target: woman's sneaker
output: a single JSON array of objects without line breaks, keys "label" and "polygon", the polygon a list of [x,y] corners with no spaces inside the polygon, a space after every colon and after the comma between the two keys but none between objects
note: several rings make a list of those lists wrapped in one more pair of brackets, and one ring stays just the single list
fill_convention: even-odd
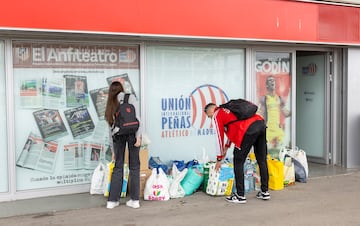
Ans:
[{"label": "woman's sneaker", "polygon": [[135,209],[140,207],[139,200],[134,200],[130,199],[130,200],[126,202],[126,204],[128,207],[135,208]]},{"label": "woman's sneaker", "polygon": [[266,192],[259,191],[256,196],[257,198],[265,200],[269,200],[270,198],[270,193],[266,191]]},{"label": "woman's sneaker", "polygon": [[238,196],[237,194],[233,193],[231,196],[227,197],[226,196],[226,201],[233,203],[246,203],[246,197],[242,196]]}]

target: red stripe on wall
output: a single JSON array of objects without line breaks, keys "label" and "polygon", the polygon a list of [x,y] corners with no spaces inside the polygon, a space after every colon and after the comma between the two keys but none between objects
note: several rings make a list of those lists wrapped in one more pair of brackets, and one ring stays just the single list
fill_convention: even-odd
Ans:
[{"label": "red stripe on wall", "polygon": [[[258,39],[298,40],[315,42],[324,40],[333,41],[354,41],[359,42],[358,28],[354,31],[354,25],[348,26],[346,36],[340,38],[332,34],[343,31],[337,24],[336,20],[341,20],[337,14],[333,16],[325,12],[322,5],[320,11],[320,23],[324,19],[323,15],[326,14],[327,21],[334,25],[335,31],[324,28],[323,24],[319,27],[319,4],[281,0],[226,0],[222,1],[212,0],[175,0],[171,1],[165,0],[135,0],[131,1],[115,0],[100,1],[96,0],[56,0],[50,1],[46,0],[28,1],[13,0],[3,2],[0,11],[0,27],[61,30],[71,30],[99,32],[134,33],[168,35],[226,37],[233,38]],[[358,8],[339,6],[330,6],[344,11],[345,15],[349,11],[358,12]],[[355,24],[360,22],[358,17],[346,22]]]},{"label": "red stripe on wall", "polygon": [[319,8],[319,39],[322,40],[352,41],[359,41],[359,9],[355,8],[347,7],[343,7],[339,8],[339,7],[328,5],[320,5]]}]

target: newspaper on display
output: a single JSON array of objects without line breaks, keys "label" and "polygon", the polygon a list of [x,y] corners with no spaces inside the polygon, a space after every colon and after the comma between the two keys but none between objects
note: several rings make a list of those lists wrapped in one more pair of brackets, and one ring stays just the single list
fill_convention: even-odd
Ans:
[{"label": "newspaper on display", "polygon": [[66,106],[69,107],[75,107],[84,105],[89,106],[89,98],[87,84],[87,77],[85,76],[68,75],[64,75],[66,87]]},{"label": "newspaper on display", "polygon": [[27,80],[22,80],[20,86],[20,93],[19,91],[20,97],[20,106],[23,108],[38,108],[42,107],[42,99],[41,88],[41,84],[40,80],[34,79],[25,79]]},{"label": "newspaper on display", "polygon": [[107,102],[108,94],[108,87],[102,87],[104,88],[95,89],[90,91],[90,95],[96,111],[99,119],[104,119],[105,111]]},{"label": "newspaper on display", "polygon": [[97,165],[101,162],[105,160],[105,149],[104,145],[96,142],[85,141],[83,142],[74,142],[63,145],[64,153],[64,170],[81,169],[95,169]]},{"label": "newspaper on display", "polygon": [[43,107],[48,108],[61,108],[65,107],[66,102],[65,98],[64,85],[64,79],[55,77],[44,77],[40,79],[29,79],[21,81],[20,90],[20,102],[22,108],[39,108]]},{"label": "newspaper on display", "polygon": [[96,125],[95,129],[93,133],[92,140],[102,144],[104,144],[105,156],[105,160],[107,161],[111,161],[112,159],[112,154],[111,147],[109,143],[110,127],[109,129],[108,123],[104,120],[99,120]]},{"label": "newspaper on display", "polygon": [[75,139],[82,138],[83,138],[90,135],[94,130],[94,126],[95,128],[93,121],[87,108],[85,105],[82,106],[66,110],[64,113],[71,130],[72,134]]},{"label": "newspaper on display", "polygon": [[52,140],[54,140],[64,136],[68,135],[68,133],[63,121],[60,115],[58,110],[52,109],[43,109],[33,112],[33,113],[35,120],[40,131],[41,135],[45,142]]},{"label": "newspaper on display", "polygon": [[93,140],[99,141],[99,142],[103,143],[108,141],[109,139],[110,133],[110,129],[108,125],[107,121],[103,120],[99,120],[97,123],[92,136]]},{"label": "newspaper on display", "polygon": [[130,93],[136,96],[135,91],[129,77],[127,73],[123,73],[125,74],[115,75],[107,78],[107,81],[109,85],[113,82],[116,81],[120,82],[122,84],[125,91],[125,93]]},{"label": "newspaper on display", "polygon": [[84,155],[83,151],[82,144],[78,142],[75,142],[71,143],[63,145],[64,153],[64,168],[65,170],[74,169],[84,169]]},{"label": "newspaper on display", "polygon": [[42,90],[43,106],[47,108],[61,108],[65,107],[66,103],[64,87],[64,79],[62,78],[51,77],[47,78],[43,77],[45,78],[42,78]]},{"label": "newspaper on display", "polygon": [[42,138],[34,133],[30,133],[23,148],[19,154],[16,163],[17,166],[32,169],[41,171],[49,173],[53,173],[55,168],[55,164],[57,156],[58,143],[53,141],[48,142],[44,142]]}]

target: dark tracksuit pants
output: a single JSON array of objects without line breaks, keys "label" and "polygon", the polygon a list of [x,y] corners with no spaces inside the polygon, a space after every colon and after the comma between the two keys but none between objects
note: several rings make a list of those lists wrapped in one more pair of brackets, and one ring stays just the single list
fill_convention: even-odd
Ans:
[{"label": "dark tracksuit pants", "polygon": [[108,201],[118,201],[120,200],[123,181],[124,167],[124,159],[126,144],[128,144],[129,158],[129,168],[130,188],[130,198],[133,200],[139,200],[140,182],[140,164],[139,155],[140,147],[135,147],[136,139],[135,134],[128,135],[122,135],[113,140],[113,146],[116,159],[115,164],[112,175],[110,186],[110,191]]},{"label": "dark tracksuit pants", "polygon": [[261,191],[268,191],[268,179],[267,154],[266,130],[266,126],[263,121],[256,121],[251,124],[245,134],[241,145],[239,150],[236,146],[233,153],[234,157],[234,170],[236,187],[237,193],[240,197],[245,195],[244,176],[244,164],[252,146],[254,147],[254,152],[259,167],[261,180]]}]

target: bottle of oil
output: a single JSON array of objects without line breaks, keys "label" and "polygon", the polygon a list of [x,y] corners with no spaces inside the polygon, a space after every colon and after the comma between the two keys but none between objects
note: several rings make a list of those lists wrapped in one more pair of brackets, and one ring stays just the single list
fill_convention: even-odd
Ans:
[{"label": "bottle of oil", "polygon": [[260,191],[261,187],[261,185],[259,169],[255,156],[255,155],[252,151],[249,155],[250,160],[253,165],[254,172],[253,174],[255,181],[255,189],[256,191]]}]

